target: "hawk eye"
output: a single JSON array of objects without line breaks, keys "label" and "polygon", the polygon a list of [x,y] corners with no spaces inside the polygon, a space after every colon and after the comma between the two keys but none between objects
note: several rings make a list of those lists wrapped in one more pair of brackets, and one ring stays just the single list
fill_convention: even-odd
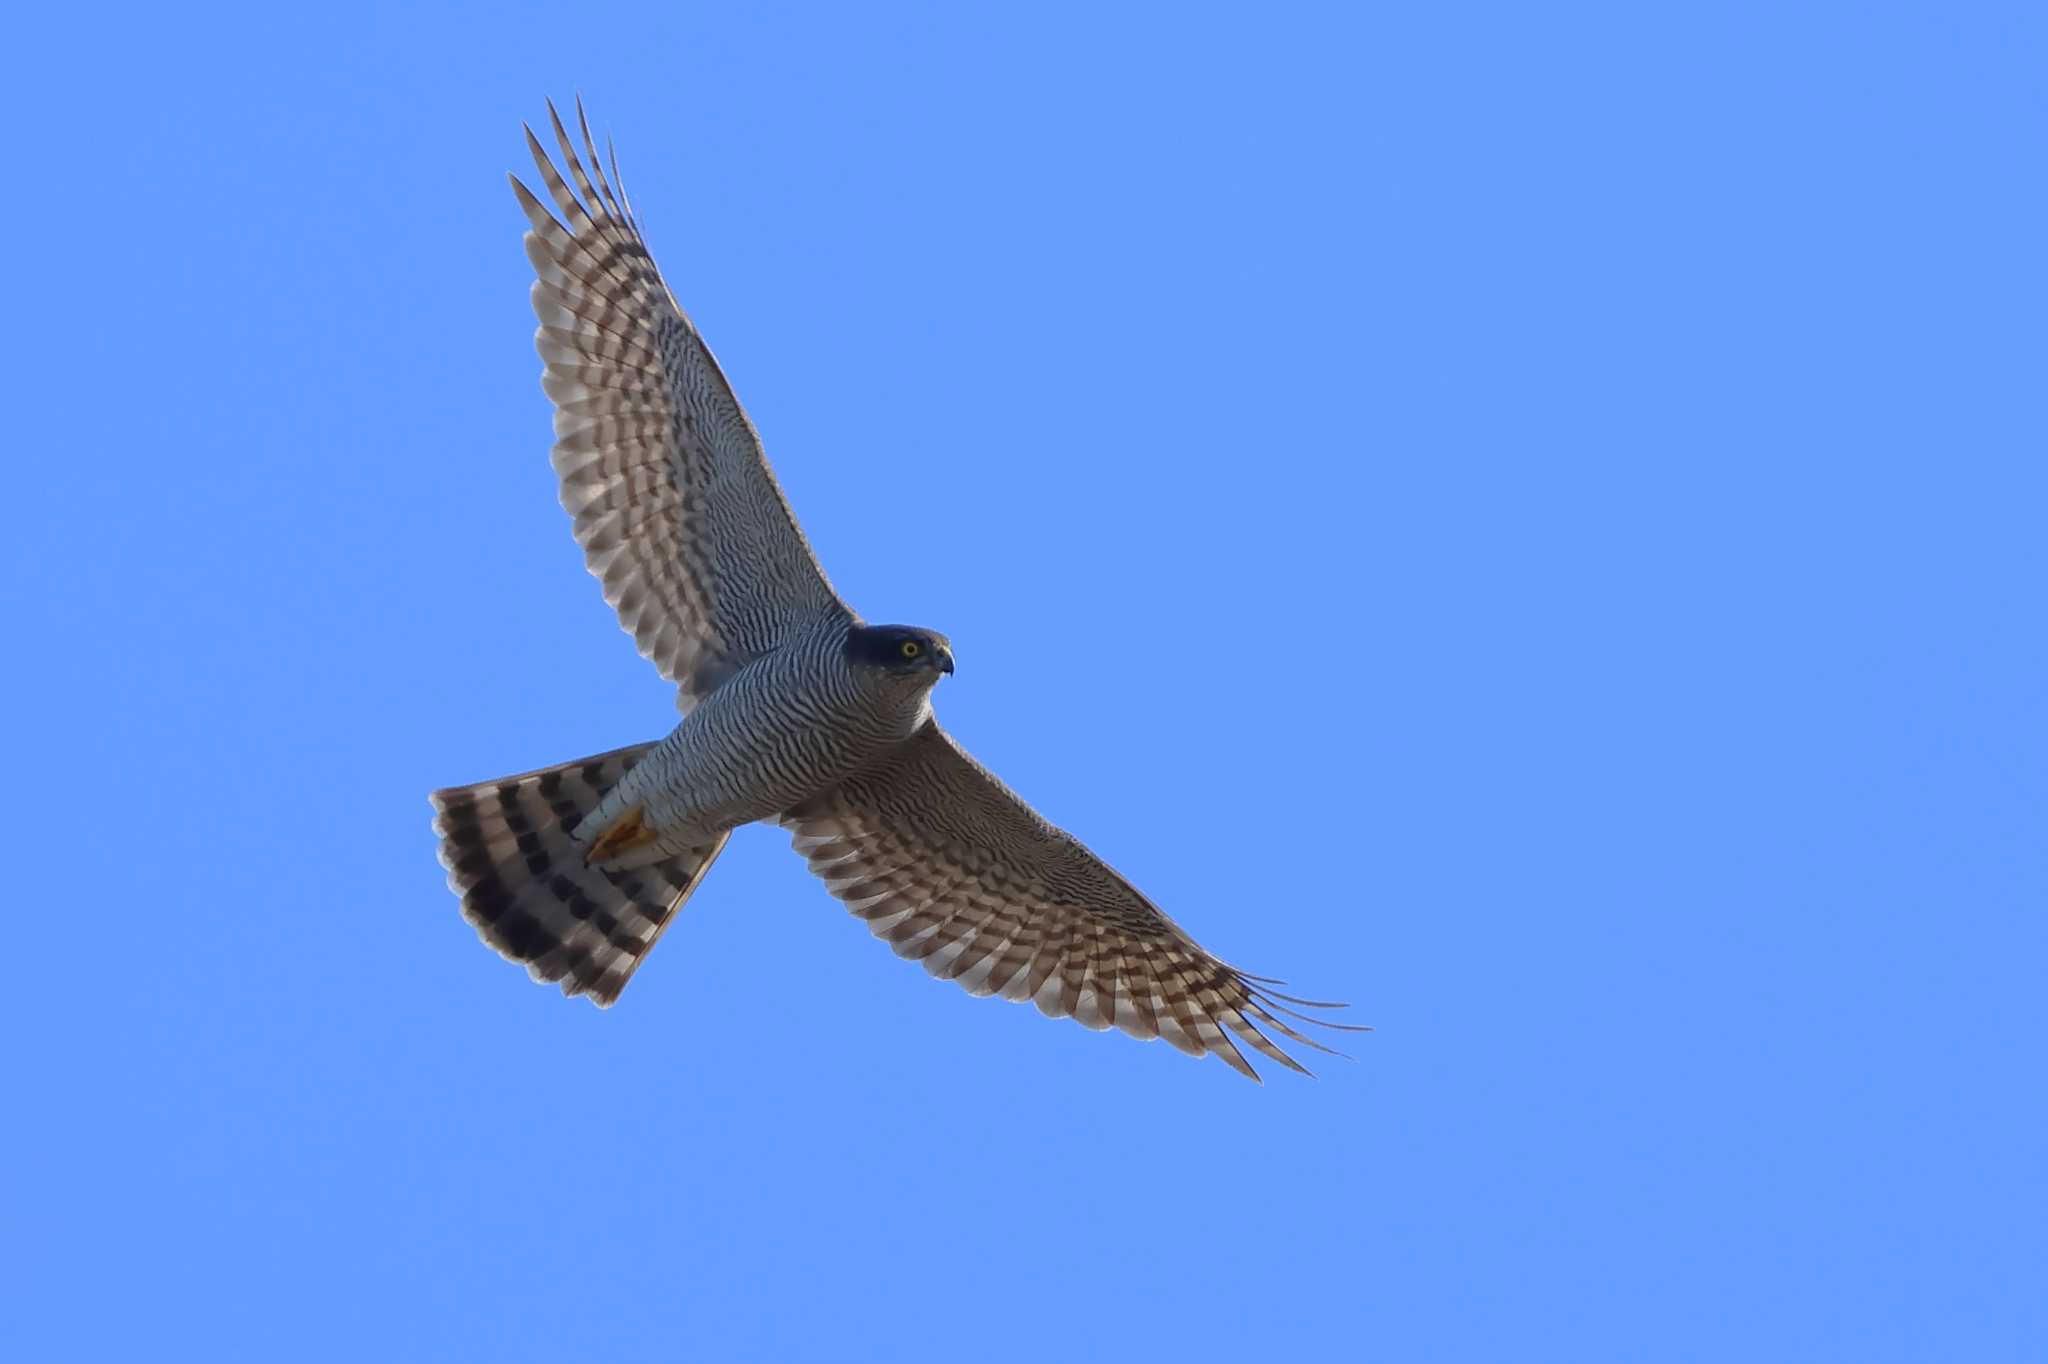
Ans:
[{"label": "hawk eye", "polygon": [[907,639],[899,645],[901,656],[906,659],[914,659],[920,656],[924,648],[918,641]]}]

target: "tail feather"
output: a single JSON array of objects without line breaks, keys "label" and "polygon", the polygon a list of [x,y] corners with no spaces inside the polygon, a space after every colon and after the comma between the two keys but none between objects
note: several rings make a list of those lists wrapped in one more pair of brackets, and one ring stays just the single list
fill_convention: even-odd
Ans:
[{"label": "tail feather", "polygon": [[432,793],[441,858],[466,917],[486,943],[511,960],[524,963],[536,981],[560,982],[565,995],[587,995],[602,1008],[611,1004],[725,845],[727,834],[661,863],[621,871],[587,866],[584,847],[571,836],[576,825],[653,745],[642,744],[520,775]]}]

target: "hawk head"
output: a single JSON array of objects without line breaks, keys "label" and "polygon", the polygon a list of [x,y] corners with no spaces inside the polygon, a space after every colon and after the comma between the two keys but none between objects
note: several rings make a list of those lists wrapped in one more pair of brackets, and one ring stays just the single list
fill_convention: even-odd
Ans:
[{"label": "hawk head", "polygon": [[950,642],[945,635],[924,628],[898,625],[862,626],[851,629],[846,644],[847,657],[857,668],[878,670],[891,677],[907,681],[914,680],[927,687],[935,684],[940,675],[954,673],[954,660]]}]

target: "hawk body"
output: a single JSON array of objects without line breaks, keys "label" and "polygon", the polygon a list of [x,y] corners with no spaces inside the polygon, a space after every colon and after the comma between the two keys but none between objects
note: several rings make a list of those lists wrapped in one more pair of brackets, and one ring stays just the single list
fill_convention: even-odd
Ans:
[{"label": "hawk body", "polygon": [[[623,867],[653,863],[740,824],[775,818],[813,795],[832,787],[913,736],[930,718],[929,691],[951,659],[950,645],[941,635],[899,627],[865,628],[837,612],[793,631],[780,648],[746,664],[706,697],[666,739],[653,747],[577,828],[578,839],[594,842],[630,810],[637,810],[656,839],[604,864]],[[868,655],[871,635],[884,641],[918,640],[918,659]]]},{"label": "hawk body", "polygon": [[610,1005],[741,823],[779,821],[828,889],[899,954],[977,994],[1032,1001],[1045,1013],[1219,1057],[1256,1080],[1240,1045],[1299,1071],[1266,1030],[1323,1051],[1280,1015],[1341,1027],[1298,1011],[1339,1007],[1295,999],[1211,956],[1123,877],[1042,817],[958,747],[933,718],[929,693],[954,662],[946,636],[912,626],[868,626],[835,594],[814,556],[721,369],[654,267],[613,167],[607,177],[584,121],[581,156],[549,106],[566,180],[529,129],[528,142],[550,204],[512,180],[527,219],[544,389],[556,404],[554,466],[585,562],[643,653],[677,686],[682,722],[663,740],[433,795],[442,859],[467,916],[486,942],[542,980]]}]

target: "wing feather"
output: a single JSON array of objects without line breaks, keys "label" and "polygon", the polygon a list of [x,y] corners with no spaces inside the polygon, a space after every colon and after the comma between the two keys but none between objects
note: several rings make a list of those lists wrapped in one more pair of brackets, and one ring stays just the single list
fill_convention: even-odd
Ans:
[{"label": "wing feather", "polygon": [[552,103],[548,111],[566,179],[531,128],[525,132],[546,201],[514,177],[511,184],[531,227],[524,242],[537,276],[532,292],[545,391],[556,407],[553,463],[585,562],[644,656],[677,685],[686,711],[745,661],[775,648],[792,630],[826,612],[845,611],[818,564],[772,473],[752,426],[711,353],[664,283],[617,181],[616,154],[606,175],[579,101],[576,114],[584,150],[580,156]]},{"label": "wing feather", "polygon": [[1190,1055],[1214,1054],[1253,1080],[1258,1078],[1239,1043],[1283,1066],[1308,1073],[1259,1026],[1317,1051],[1332,1051],[1275,1016],[1275,1010],[1327,1027],[1359,1030],[1287,1009],[1263,978],[1244,975],[1203,950],[1165,914],[1079,842],[1049,824],[933,724],[883,762],[782,817],[795,846],[833,893],[898,953],[975,994],[1034,1001],[1049,1017],[1070,1017],[1093,1029],[1115,1027],[1140,1039],[1162,1038]]}]

